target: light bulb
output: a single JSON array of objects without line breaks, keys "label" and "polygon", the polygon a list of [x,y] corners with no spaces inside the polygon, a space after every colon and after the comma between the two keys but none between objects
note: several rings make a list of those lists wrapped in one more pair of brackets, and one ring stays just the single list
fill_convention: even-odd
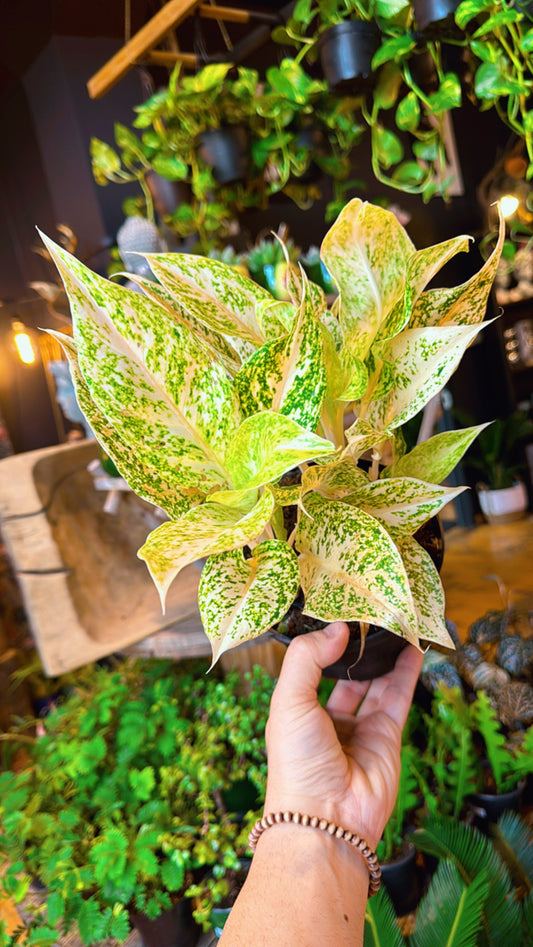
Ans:
[{"label": "light bulb", "polygon": [[14,321],[12,325],[14,333],[14,341],[19,357],[24,364],[33,364],[35,361],[35,354],[31,340],[22,322]]},{"label": "light bulb", "polygon": [[517,197],[513,195],[505,195],[501,197],[499,202],[502,214],[505,219],[513,215],[517,209],[519,205],[519,201]]}]

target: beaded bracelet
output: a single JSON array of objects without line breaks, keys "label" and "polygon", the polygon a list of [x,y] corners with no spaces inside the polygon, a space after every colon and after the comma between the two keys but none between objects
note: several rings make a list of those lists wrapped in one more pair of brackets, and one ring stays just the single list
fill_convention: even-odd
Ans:
[{"label": "beaded bracelet", "polygon": [[257,821],[250,832],[248,840],[250,850],[254,853],[259,839],[265,830],[276,824],[289,823],[316,828],[330,835],[346,842],[360,853],[365,861],[370,875],[369,890],[369,897],[376,893],[381,887],[381,869],[377,857],[365,840],[349,830],[343,828],[324,818],[286,811],[267,814]]}]

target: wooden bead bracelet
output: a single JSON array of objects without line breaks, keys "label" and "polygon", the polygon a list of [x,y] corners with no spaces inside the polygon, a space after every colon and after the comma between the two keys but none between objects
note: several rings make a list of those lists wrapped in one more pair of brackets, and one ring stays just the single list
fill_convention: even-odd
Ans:
[{"label": "wooden bead bracelet", "polygon": [[376,855],[364,839],[349,830],[345,829],[326,819],[316,816],[310,816],[306,814],[279,811],[267,815],[257,821],[250,832],[248,840],[250,850],[254,853],[260,836],[270,827],[276,824],[289,823],[318,829],[333,837],[343,840],[361,854],[365,861],[370,875],[369,890],[369,897],[378,892],[381,885],[381,869]]}]

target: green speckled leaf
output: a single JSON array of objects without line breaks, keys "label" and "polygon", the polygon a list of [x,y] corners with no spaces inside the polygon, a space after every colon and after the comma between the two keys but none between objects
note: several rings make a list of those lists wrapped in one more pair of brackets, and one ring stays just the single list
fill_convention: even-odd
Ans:
[{"label": "green speckled leaf", "polygon": [[249,278],[223,262],[195,255],[177,254],[149,254],[145,256],[154,274],[168,290],[200,319],[223,335],[240,337],[261,346],[265,339],[256,318],[256,305],[266,300],[273,300],[272,295]]},{"label": "green speckled leaf", "polygon": [[289,486],[285,486],[269,485],[272,491],[275,499],[276,505],[283,507],[297,504],[301,494],[301,485],[299,484]]},{"label": "green speckled leaf", "polygon": [[281,475],[304,461],[334,452],[334,446],[328,441],[306,430],[291,419],[280,414],[265,411],[248,418],[243,422],[230,443],[226,454],[225,463],[235,489],[248,489],[278,480]]},{"label": "green speckled leaf", "polygon": [[345,343],[354,355],[364,360],[374,339],[391,311],[404,294],[407,263],[414,250],[413,244],[393,213],[356,198],[347,204],[325,237],[321,249],[321,255],[328,270],[339,287],[339,320],[343,330]]},{"label": "green speckled leaf", "polygon": [[296,306],[291,303],[280,301],[270,298],[259,302],[256,307],[256,317],[261,330],[266,340],[274,339],[286,335],[291,329],[296,319],[298,310]]},{"label": "green speckled leaf", "polygon": [[386,350],[386,357],[394,366],[394,386],[384,398],[371,403],[365,417],[368,422],[375,427],[394,429],[416,415],[444,386],[457,367],[467,347],[484,326],[478,325],[452,326],[405,330],[389,343]]},{"label": "green speckled leaf", "polygon": [[363,419],[357,419],[345,432],[347,446],[343,452],[343,456],[349,456],[356,461],[359,458],[369,450],[377,450],[380,454],[384,444],[394,436],[389,432],[383,429],[377,430],[375,429]]},{"label": "green speckled leaf", "polygon": [[359,401],[364,395],[367,389],[369,378],[369,374],[366,364],[360,359],[355,357],[344,347],[339,354],[343,370],[343,377],[347,380],[344,388],[337,397],[339,401],[344,402]]},{"label": "green speckled leaf", "polygon": [[124,444],[134,451],[141,445],[153,466],[160,466],[162,476],[167,479],[171,476],[185,487],[197,487],[205,492],[212,486],[225,486],[228,478],[222,462],[227,443],[240,421],[237,399],[231,380],[224,369],[201,344],[162,307],[145,296],[115,284],[93,273],[80,262],[49,240],[44,240],[60,271],[70,301],[79,366],[95,403],[111,424]]},{"label": "green speckled leaf", "polygon": [[415,302],[424,288],[448,261],[460,252],[467,252],[471,238],[467,235],[461,235],[438,244],[413,252],[408,264],[408,281],[412,289],[412,297]]},{"label": "green speckled leaf", "polygon": [[302,266],[289,261],[286,270],[286,279],[287,289],[291,300],[296,306],[300,305],[304,292],[304,284],[308,284],[307,294],[315,311],[318,316],[327,309],[327,301],[325,293],[323,289],[315,283],[309,280]]},{"label": "green speckled leaf", "polygon": [[243,415],[248,417],[261,411],[270,410],[278,411],[311,431],[317,426],[325,390],[325,371],[322,353],[321,329],[317,321],[308,293],[307,283],[295,326],[288,336],[268,342],[259,349],[238,372],[235,382]]},{"label": "green speckled leaf", "polygon": [[267,540],[254,547],[251,558],[245,559],[241,550],[234,550],[209,557],[203,569],[199,587],[199,605],[203,625],[212,646],[214,664],[222,653],[267,631],[284,616],[296,596],[299,585],[299,570],[297,557],[291,548],[283,542]]},{"label": "green speckled leaf", "polygon": [[505,222],[501,216],[498,242],[493,252],[482,268],[467,281],[457,287],[433,289],[421,294],[414,306],[409,328],[424,326],[469,325],[479,323],[484,319],[488,298],[497,270],[505,237]]},{"label": "green speckled leaf", "polygon": [[138,553],[139,558],[146,562],[159,593],[163,608],[168,589],[182,568],[202,557],[242,547],[258,537],[265,527],[274,509],[274,499],[270,490],[265,490],[254,508],[242,517],[240,512],[218,504],[207,502],[187,512],[177,521],[164,523],[150,534]]},{"label": "green speckled leaf", "polygon": [[355,492],[348,498],[348,502],[364,510],[377,519],[396,537],[400,535],[411,535],[431,517],[437,514],[444,506],[467,488],[463,486],[450,488],[424,482],[419,479],[402,477],[378,480]]},{"label": "green speckled leaf", "polygon": [[421,480],[434,483],[441,483],[453,470],[475,438],[488,424],[483,424],[459,430],[446,431],[432,437],[420,444],[415,446],[408,454],[404,454],[395,464],[388,467],[382,472],[381,477],[415,477]]},{"label": "green speckled leaf", "polygon": [[300,553],[299,560],[302,586],[305,596],[305,613],[326,621],[343,620],[357,620],[384,627],[416,644],[418,642],[416,613],[407,575],[400,555],[392,539],[378,521],[368,514],[341,501],[327,500],[313,493],[304,503],[308,515],[300,516],[296,537],[296,548]]},{"label": "green speckled leaf", "polygon": [[163,306],[176,321],[184,326],[223,363],[231,375],[235,375],[241,365],[243,360],[249,357],[255,350],[254,346],[250,343],[238,338],[229,341],[222,335],[201,321],[178,299],[174,296],[161,284],[132,274],[128,274],[129,278],[140,286],[148,297]]},{"label": "green speckled leaf", "polygon": [[315,491],[326,497],[333,499],[339,499],[352,493],[356,490],[368,484],[368,477],[349,457],[326,465],[314,465],[307,468],[302,475],[301,494],[303,498],[310,491]]},{"label": "green speckled leaf", "polygon": [[142,443],[134,450],[124,443],[91,398],[90,391],[79,369],[75,344],[70,336],[51,330],[46,330],[60,342],[68,358],[77,398],[80,407],[100,443],[132,490],[143,499],[161,508],[172,518],[177,518],[193,506],[197,505],[205,500],[205,494],[194,488],[185,488],[181,486],[174,472],[170,470],[167,480],[162,474],[163,465],[154,462],[150,451],[145,451]]},{"label": "green speckled leaf", "polygon": [[440,578],[430,556],[413,537],[405,537],[397,543],[405,566],[411,587],[417,613],[419,634],[422,639],[446,647],[455,648],[445,624],[445,601],[444,592]]}]

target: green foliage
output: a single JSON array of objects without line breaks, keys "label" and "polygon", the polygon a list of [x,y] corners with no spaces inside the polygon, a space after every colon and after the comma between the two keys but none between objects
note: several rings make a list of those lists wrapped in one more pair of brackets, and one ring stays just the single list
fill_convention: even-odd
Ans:
[{"label": "green foliage", "polygon": [[[50,924],[76,922],[83,942],[89,944],[112,936],[122,941],[129,932],[128,911],[144,912],[155,917],[177,897],[187,896],[197,868],[217,867],[222,879],[227,868],[238,867],[247,847],[247,832],[265,793],[266,768],[264,731],[273,683],[258,667],[242,681],[237,673],[206,677],[199,662],[186,667],[163,662],[122,662],[110,669],[97,667],[44,721],[45,733],[32,747],[28,770],[0,773],[0,851],[9,856],[10,866],[2,879],[5,891],[18,900],[25,896],[30,876],[38,876],[48,889],[47,910]],[[245,777],[252,788],[249,810],[242,825],[228,810],[223,795]]]},{"label": "green foliage", "polygon": [[[164,603],[168,588],[185,565],[206,558],[199,587],[200,614],[216,660],[224,651],[263,633],[283,618],[302,588],[306,613],[323,621],[359,621],[383,627],[419,646],[421,640],[451,646],[444,619],[444,592],[432,560],[413,537],[419,528],[464,489],[441,486],[477,430],[451,432],[416,447],[416,458],[404,453],[405,441],[397,432],[443,388],[479,331],[503,241],[478,273],[458,287],[430,291],[423,288],[449,259],[469,246],[464,235],[418,251],[393,213],[356,199],[347,204],[323,241],[320,256],[339,293],[330,309],[324,291],[290,263],[286,269],[287,301],[279,302],[265,289],[223,262],[190,254],[147,254],[156,281],[144,281],[142,294],[102,279],[47,239],[46,243],[64,279],[73,314],[74,338],[59,336],[69,359],[79,403],[103,446],[125,479],[139,495],[162,508],[170,518],[151,533],[137,555],[146,562]],[[395,461],[402,455],[399,475],[393,465],[380,473],[380,459],[388,446]],[[282,517],[286,506],[293,507],[296,527],[288,534]],[[288,499],[282,479],[291,470],[296,480]],[[97,754],[102,748],[95,742],[86,752]]]},{"label": "green foliage", "polygon": [[429,815],[444,814],[458,818],[462,812],[466,796],[480,788],[481,774],[480,761],[474,745],[473,728],[469,708],[457,689],[443,689],[434,696],[431,715],[424,715],[427,735],[427,746],[423,754],[426,770],[419,782],[424,798]]},{"label": "green foliage", "polygon": [[496,490],[512,487],[517,477],[527,466],[523,446],[525,440],[533,435],[533,423],[525,411],[516,411],[504,418],[496,419],[482,432],[465,459],[466,465],[481,473],[484,482],[489,489]]}]

